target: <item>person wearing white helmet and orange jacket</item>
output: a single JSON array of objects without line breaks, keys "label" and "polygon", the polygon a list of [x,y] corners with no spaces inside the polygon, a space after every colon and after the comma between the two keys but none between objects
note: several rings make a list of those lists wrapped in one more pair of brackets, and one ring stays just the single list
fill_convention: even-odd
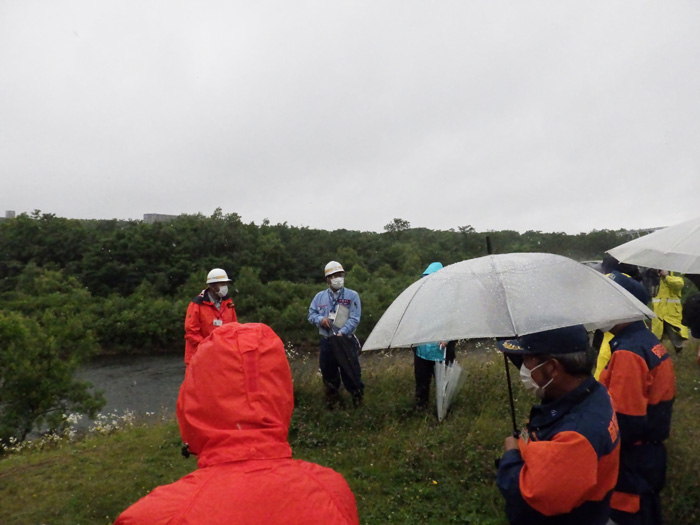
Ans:
[{"label": "person wearing white helmet and orange jacket", "polygon": [[[341,378],[344,386],[352,396],[354,405],[362,404],[364,385],[361,380],[361,370],[358,358],[360,345],[354,334],[359,324],[361,316],[361,302],[358,293],[353,290],[344,287],[345,270],[338,261],[330,261],[326,266],[324,272],[328,288],[316,294],[309,307],[308,321],[319,328],[321,337],[319,362],[329,408],[333,407],[334,403],[339,400],[339,390]],[[338,341],[330,341],[334,337],[344,337],[350,350],[346,367],[339,363],[333,351],[331,343],[335,344]]]},{"label": "person wearing white helmet and orange jacket", "polygon": [[186,340],[184,361],[188,365],[196,352],[200,342],[218,328],[228,323],[237,322],[237,317],[234,304],[228,293],[228,285],[231,281],[225,271],[220,268],[214,268],[209,272],[206,282],[208,286],[197,296],[191,302],[188,307],[185,322],[185,340]]}]

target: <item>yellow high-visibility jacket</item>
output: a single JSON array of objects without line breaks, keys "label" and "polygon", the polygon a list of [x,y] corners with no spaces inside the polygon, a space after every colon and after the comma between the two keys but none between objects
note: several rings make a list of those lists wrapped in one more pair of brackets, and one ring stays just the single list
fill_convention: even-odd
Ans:
[{"label": "yellow high-visibility jacket", "polygon": [[679,329],[679,334],[684,338],[688,338],[688,328],[681,323],[682,315],[681,293],[684,286],[684,278],[672,272],[665,278],[661,276],[658,293],[652,300],[654,313],[659,317],[652,320],[652,332],[661,340],[663,333],[663,321]]},{"label": "yellow high-visibility jacket", "polygon": [[598,380],[602,371],[607,365],[611,357],[610,341],[615,335],[609,332],[605,332],[604,337],[599,350],[596,367],[594,374],[595,379]]}]

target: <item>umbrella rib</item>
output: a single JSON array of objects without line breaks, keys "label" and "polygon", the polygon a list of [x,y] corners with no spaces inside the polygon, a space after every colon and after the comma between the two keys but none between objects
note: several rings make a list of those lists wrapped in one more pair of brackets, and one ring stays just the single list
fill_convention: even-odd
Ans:
[{"label": "umbrella rib", "polygon": [[409,300],[400,317],[393,335],[392,335],[390,343],[388,348],[392,348],[392,345],[396,334],[403,321],[403,319],[407,312],[415,297],[420,289],[424,285],[426,280],[430,278],[433,274],[422,278],[419,280],[425,282],[421,282],[416,291]]},{"label": "umbrella rib", "polygon": [[490,255],[490,262],[495,273],[498,278],[497,281],[498,284],[501,289],[504,299],[505,304],[508,312],[508,318],[511,324],[513,334],[516,338],[519,336],[514,321],[511,308],[508,299],[505,286],[500,276],[500,267],[498,267],[496,263],[496,259],[494,255]]}]

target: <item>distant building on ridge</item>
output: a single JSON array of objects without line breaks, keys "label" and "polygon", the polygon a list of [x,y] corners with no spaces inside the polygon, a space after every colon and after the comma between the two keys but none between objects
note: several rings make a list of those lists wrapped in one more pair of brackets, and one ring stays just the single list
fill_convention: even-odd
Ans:
[{"label": "distant building on ridge", "polygon": [[158,222],[168,222],[174,220],[178,215],[158,214],[152,213],[148,213],[143,215],[143,222],[148,224],[152,224]]}]

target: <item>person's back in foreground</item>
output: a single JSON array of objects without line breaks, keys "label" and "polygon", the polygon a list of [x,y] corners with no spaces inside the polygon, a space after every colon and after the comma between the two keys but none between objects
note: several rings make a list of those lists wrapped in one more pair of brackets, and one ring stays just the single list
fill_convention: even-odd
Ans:
[{"label": "person's back in foreground", "polygon": [[190,452],[197,455],[199,469],[172,484],[159,487],[130,507],[117,519],[116,524],[194,523],[199,524],[359,524],[354,496],[342,476],[331,469],[292,458],[287,436],[294,403],[291,374],[281,341],[267,325],[230,323],[221,327],[203,341],[187,369],[177,404],[177,413],[181,434]]}]

